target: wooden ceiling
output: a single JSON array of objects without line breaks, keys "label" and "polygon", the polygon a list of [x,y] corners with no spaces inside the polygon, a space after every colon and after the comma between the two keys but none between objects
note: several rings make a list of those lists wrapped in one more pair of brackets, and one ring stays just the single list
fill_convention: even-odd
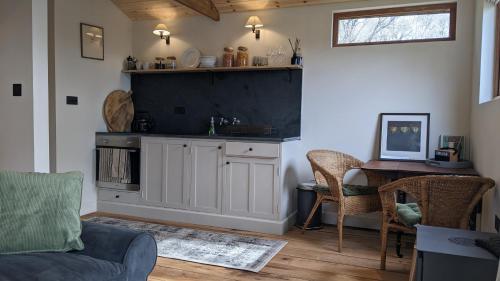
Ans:
[{"label": "wooden ceiling", "polygon": [[[185,6],[174,0],[111,0],[117,6],[133,21],[167,19],[175,19],[181,17],[200,15],[198,12]],[[221,14],[226,13],[232,13],[250,11],[303,6],[336,3],[357,1],[361,0],[273,0],[212,0],[218,10]]]}]

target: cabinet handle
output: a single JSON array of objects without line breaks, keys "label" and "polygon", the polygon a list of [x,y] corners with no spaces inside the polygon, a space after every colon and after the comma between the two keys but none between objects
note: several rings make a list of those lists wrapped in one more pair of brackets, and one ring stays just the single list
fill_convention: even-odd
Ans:
[{"label": "cabinet handle", "polygon": [[226,162],[227,165],[231,164],[229,163],[231,162]]},{"label": "cabinet handle", "polygon": [[115,198],[119,198],[121,196],[119,195],[115,195]]},{"label": "cabinet handle", "polygon": [[249,151],[253,151],[253,148],[249,148]]},{"label": "cabinet handle", "polygon": [[185,145],[184,143],[183,147],[187,147],[186,143]]},{"label": "cabinet handle", "polygon": [[222,146],[218,146],[218,149],[221,150],[222,148]]}]

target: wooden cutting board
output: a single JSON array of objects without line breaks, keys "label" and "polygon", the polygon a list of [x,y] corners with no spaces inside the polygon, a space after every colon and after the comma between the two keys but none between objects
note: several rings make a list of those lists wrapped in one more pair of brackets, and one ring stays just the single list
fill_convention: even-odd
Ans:
[{"label": "wooden cutting board", "polygon": [[126,132],[130,131],[132,122],[134,117],[134,106],[131,98],[132,92],[126,92],[121,90],[117,90],[110,93],[107,97],[104,102],[103,109],[103,115],[109,132]]}]

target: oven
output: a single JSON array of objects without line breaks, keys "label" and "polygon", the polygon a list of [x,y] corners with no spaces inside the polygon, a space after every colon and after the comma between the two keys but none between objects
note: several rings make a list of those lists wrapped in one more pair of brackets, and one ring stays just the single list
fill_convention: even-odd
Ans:
[{"label": "oven", "polygon": [[100,188],[107,188],[123,190],[136,191],[140,191],[140,137],[133,135],[114,135],[108,134],[98,135],[96,137],[96,186]]}]

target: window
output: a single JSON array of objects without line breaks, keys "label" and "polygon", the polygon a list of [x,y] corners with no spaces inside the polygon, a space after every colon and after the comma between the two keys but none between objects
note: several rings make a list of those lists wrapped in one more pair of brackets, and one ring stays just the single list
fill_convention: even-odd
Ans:
[{"label": "window", "polygon": [[497,3],[496,14],[496,41],[495,60],[494,81],[494,95],[492,96],[496,97],[500,96],[500,2],[498,5]]},{"label": "window", "polygon": [[456,19],[457,3],[448,3],[446,4],[438,4],[371,10],[337,13],[334,14],[333,32],[333,47],[364,45],[387,44],[414,42],[445,41],[455,40],[456,34]]}]

